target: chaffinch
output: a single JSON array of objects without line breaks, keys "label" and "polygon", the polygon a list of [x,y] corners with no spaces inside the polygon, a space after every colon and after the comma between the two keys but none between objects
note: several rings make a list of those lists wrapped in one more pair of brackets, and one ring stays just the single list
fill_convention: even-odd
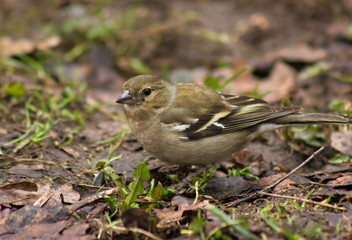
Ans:
[{"label": "chaffinch", "polygon": [[157,158],[166,162],[181,165],[200,165],[213,164],[225,160],[232,154],[240,150],[250,141],[265,132],[292,125],[326,124],[352,124],[352,117],[329,114],[311,113],[300,113],[298,108],[288,107],[274,107],[262,100],[244,96],[230,95],[219,93],[206,86],[186,83],[179,83],[175,84],[168,82],[157,76],[151,75],[141,75],[129,79],[123,86],[123,94],[115,101],[124,105],[124,110],[133,133],[139,142],[146,150]]}]

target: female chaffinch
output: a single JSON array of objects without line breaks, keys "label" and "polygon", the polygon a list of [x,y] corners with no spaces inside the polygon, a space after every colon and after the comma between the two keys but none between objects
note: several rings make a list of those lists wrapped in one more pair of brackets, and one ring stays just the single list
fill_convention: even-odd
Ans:
[{"label": "female chaffinch", "polygon": [[115,101],[124,105],[124,110],[133,133],[142,146],[158,159],[174,164],[183,165],[199,165],[214,164],[224,160],[232,154],[240,150],[250,141],[265,132],[281,128],[286,126],[320,124],[352,124],[352,117],[329,114],[313,113],[300,113],[298,108],[288,107],[274,107],[262,100],[244,96],[230,95],[219,93],[206,86],[182,83],[173,84],[153,75],[141,75],[129,79],[123,86],[123,94]]}]

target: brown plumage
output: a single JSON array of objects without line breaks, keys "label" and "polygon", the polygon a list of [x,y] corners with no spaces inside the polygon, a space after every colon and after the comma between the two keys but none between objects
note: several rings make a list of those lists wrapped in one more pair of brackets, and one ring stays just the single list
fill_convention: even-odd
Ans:
[{"label": "brown plumage", "polygon": [[174,164],[185,165],[195,164],[199,165],[212,164],[225,160],[233,153],[240,150],[250,141],[264,132],[273,130],[287,126],[321,124],[352,124],[352,116],[343,116],[331,114],[309,113],[302,113],[296,108],[273,107],[263,100],[242,96],[237,96],[218,93],[212,89],[202,85],[180,83],[174,84],[168,82],[157,76],[149,75],[141,75],[129,79],[123,86],[123,94],[115,101],[122,104],[133,133],[146,150],[161,160]]}]

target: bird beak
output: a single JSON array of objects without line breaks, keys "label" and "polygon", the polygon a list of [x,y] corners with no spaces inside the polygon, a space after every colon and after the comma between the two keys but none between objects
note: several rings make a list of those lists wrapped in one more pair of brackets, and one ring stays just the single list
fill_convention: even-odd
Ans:
[{"label": "bird beak", "polygon": [[134,100],[132,95],[130,94],[128,90],[127,90],[125,91],[124,91],[120,97],[116,100],[116,103],[125,104],[134,104],[135,102],[135,100]]}]

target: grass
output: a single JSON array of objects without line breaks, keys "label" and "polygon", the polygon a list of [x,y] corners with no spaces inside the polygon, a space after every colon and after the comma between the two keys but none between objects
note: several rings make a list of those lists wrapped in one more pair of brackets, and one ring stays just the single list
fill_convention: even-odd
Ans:
[{"label": "grass", "polygon": [[[122,76],[154,73],[153,63],[156,50],[170,39],[174,40],[182,37],[186,28],[196,17],[194,13],[188,13],[183,16],[178,16],[170,11],[170,17],[161,21],[153,21],[153,13],[140,2],[135,2],[122,11],[115,11],[112,1],[94,1],[89,4],[79,3],[65,5],[55,10],[63,15],[59,17],[53,16],[46,16],[45,24],[37,29],[43,36],[57,36],[61,43],[55,48],[39,49],[10,56],[0,56],[0,96],[3,100],[0,104],[0,115],[9,128],[4,136],[8,141],[1,146],[0,158],[10,157],[21,163],[21,156],[31,158],[30,151],[44,155],[43,162],[48,161],[48,156],[43,149],[47,146],[51,147],[48,151],[65,146],[78,147],[81,130],[87,129],[87,123],[92,123],[91,118],[102,106],[90,105],[86,100],[89,88],[86,79],[81,80],[77,73],[67,76],[65,63],[87,64],[92,46],[107,46],[112,56],[112,66]],[[321,218],[320,213],[336,213],[324,207],[289,199],[284,202],[269,197],[246,203],[235,209],[225,207],[219,202],[214,200],[208,208],[189,211],[193,213],[191,219],[183,218],[172,225],[174,228],[168,236],[191,235],[203,239],[268,239],[272,238],[291,239],[323,239],[329,234],[340,235],[351,232],[351,227],[340,217],[335,226],[325,227],[327,219]],[[92,219],[102,225],[98,232],[93,232],[99,237],[112,238],[119,234],[129,232],[122,226],[121,217],[128,209],[136,208],[145,210],[148,214],[161,209],[177,208],[169,200],[175,195],[174,191],[154,178],[144,163],[137,165],[129,182],[116,172],[112,165],[121,159],[121,154],[118,150],[128,134],[128,128],[124,128],[113,136],[103,136],[104,141],[93,142],[91,146],[84,146],[91,158],[97,157],[97,152],[109,149],[108,157],[98,162],[93,171],[97,175],[102,173],[104,186],[119,186],[119,195],[112,197],[108,196],[104,198],[108,205],[104,213]],[[327,141],[327,136],[319,128],[311,127],[302,132],[295,129],[290,132],[292,140],[298,140],[312,146],[319,146]],[[183,196],[190,198],[197,196],[197,203],[207,198],[204,189],[215,170],[214,166],[202,176],[193,178],[188,189]],[[310,66],[302,71],[303,78],[319,77],[326,74],[342,82],[350,82],[350,77],[342,75],[329,75],[332,67],[327,63],[321,62]],[[226,80],[207,76],[203,83],[219,91],[226,91],[226,87],[246,70],[242,69]],[[331,102],[330,110],[341,114],[352,115],[350,99],[338,99]],[[248,171],[249,167],[241,169],[229,169],[228,176],[246,176],[253,179],[259,179]],[[341,154],[329,159],[332,164],[350,163],[349,156]],[[92,180],[86,169],[75,171],[71,168],[72,163],[68,162],[66,169],[82,179],[82,175]],[[310,199],[318,190],[309,188],[304,190],[299,189],[303,199]],[[157,239],[156,234],[132,227],[130,231]],[[261,85],[257,84],[250,93],[251,97],[260,98],[266,94],[258,94]],[[337,205],[335,195],[331,197],[325,196],[318,201]],[[220,41],[219,35],[214,32],[204,31],[206,37],[215,41]],[[169,76],[174,66],[165,64],[161,68],[164,76]],[[29,22],[25,24],[31,31],[37,27],[30,25],[31,16],[26,15],[25,20]],[[229,63],[219,59],[217,67],[232,67]],[[180,174],[168,175],[168,180],[173,177],[180,181]],[[349,130],[348,126],[338,126],[338,130]],[[102,113],[97,122],[107,120]],[[336,217],[343,216],[337,209]],[[90,222],[82,216],[80,221]],[[11,175],[11,180],[17,179],[15,175]],[[2,169],[3,174],[8,169]],[[35,42],[34,38],[29,40]]]},{"label": "grass", "polygon": [[[70,131],[67,136],[66,141],[61,144],[67,145],[72,141],[73,135],[78,133],[80,129],[84,124],[83,117],[81,111],[74,110],[74,105],[82,100],[82,95],[85,90],[85,86],[77,90],[68,86],[64,87],[63,91],[51,94],[43,89],[36,89],[27,93],[24,93],[23,87],[18,87],[21,85],[5,85],[5,94],[13,98],[13,102],[17,105],[22,105],[23,107],[25,117],[21,124],[26,128],[23,134],[15,139],[4,144],[4,146],[10,146],[16,143],[15,151],[17,151],[28,144],[34,144],[51,137],[50,132],[56,126],[73,120],[78,126]],[[28,99],[24,102],[24,96]],[[10,91],[8,86],[12,86]]]},{"label": "grass", "polygon": [[223,92],[225,87],[233,81],[240,75],[247,70],[245,69],[247,68],[243,68],[222,83],[221,79],[219,77],[207,76],[204,80],[204,85],[208,86],[219,92]]},{"label": "grass", "polygon": [[228,174],[226,174],[230,177],[235,176],[246,176],[253,179],[259,179],[259,177],[255,175],[250,173],[250,172],[247,171],[252,168],[250,167],[252,166],[247,166],[249,167],[246,167],[242,169],[238,170],[233,168],[228,168],[227,171],[228,169]]},{"label": "grass", "polygon": [[[13,81],[10,77],[2,84],[0,84],[0,93],[7,101],[2,106],[4,113],[8,115],[12,112],[12,120],[20,125],[21,130],[20,135],[4,144],[4,148],[13,148],[14,153],[29,145],[37,145],[48,140],[55,141],[58,145],[63,146],[68,145],[72,143],[75,135],[77,135],[85,124],[85,117],[92,112],[93,109],[85,108],[84,98],[87,88],[87,84],[81,82],[76,79],[69,79],[62,76],[56,78],[54,73],[44,66],[44,62],[46,58],[42,59],[27,55],[21,55],[14,58],[2,57],[1,63],[3,72],[7,75],[27,74],[31,78],[25,83]],[[72,127],[65,131],[59,131],[69,123]]]},{"label": "grass", "polygon": [[110,210],[113,214],[119,216],[128,209],[133,208],[139,208],[140,206],[136,202],[137,198],[142,198],[148,202],[147,206],[144,208],[150,209],[155,207],[155,203],[162,199],[164,195],[165,196],[169,196],[170,194],[168,190],[163,188],[160,182],[156,183],[153,178],[150,183],[150,188],[148,192],[146,190],[143,184],[150,179],[150,173],[147,168],[145,163],[141,163],[136,166],[136,170],[132,173],[133,181],[126,187],[120,177],[116,174],[114,169],[111,166],[111,162],[119,159],[122,156],[120,155],[113,157],[116,147],[110,146],[108,157],[105,161],[100,161],[96,164],[96,168],[99,172],[95,176],[99,176],[101,172],[104,178],[103,185],[108,186],[111,180],[115,187],[119,187],[120,199],[118,202],[115,198],[110,197],[106,197],[106,200],[109,202]]}]

